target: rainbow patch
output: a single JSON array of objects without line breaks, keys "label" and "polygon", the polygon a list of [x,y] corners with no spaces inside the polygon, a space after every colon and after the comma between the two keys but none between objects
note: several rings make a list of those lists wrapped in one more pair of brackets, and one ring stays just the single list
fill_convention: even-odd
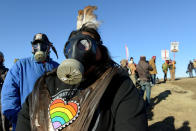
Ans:
[{"label": "rainbow patch", "polygon": [[56,99],[52,100],[51,104],[49,106],[49,113],[50,117],[53,127],[55,130],[59,130],[60,128],[60,130],[66,126],[70,125],[78,116],[80,111],[80,108],[79,103],[78,103],[75,101],[70,101],[66,103],[63,99],[57,98],[59,99]]}]

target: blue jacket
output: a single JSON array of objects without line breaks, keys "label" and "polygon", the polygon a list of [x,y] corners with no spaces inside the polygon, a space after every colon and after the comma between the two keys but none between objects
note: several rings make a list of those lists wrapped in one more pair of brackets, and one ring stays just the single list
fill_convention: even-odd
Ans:
[{"label": "blue jacket", "polygon": [[[27,58],[21,59],[15,63],[11,69],[8,72],[2,88],[1,96],[2,112],[8,119],[9,120],[15,125],[17,120],[17,114],[20,110],[22,105],[25,101],[26,97],[32,92],[34,85],[34,84],[38,78],[44,74],[45,70],[48,71],[52,70],[54,68],[58,67],[59,64],[55,62],[50,59],[49,62],[44,63],[36,62],[33,57],[29,57]],[[45,64],[45,68],[44,66]]]}]

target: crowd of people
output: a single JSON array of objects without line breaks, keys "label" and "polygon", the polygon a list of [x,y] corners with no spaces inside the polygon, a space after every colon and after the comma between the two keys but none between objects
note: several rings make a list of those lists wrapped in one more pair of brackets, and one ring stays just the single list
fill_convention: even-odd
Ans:
[{"label": "crowd of people", "polygon": [[[157,83],[159,83],[159,80],[157,76],[156,78],[157,73],[156,62],[156,56],[152,56],[152,58],[148,61],[145,56],[141,56],[139,61],[137,65],[133,60],[133,57],[130,57],[130,60],[124,59],[120,61],[122,68],[128,72],[129,76],[133,83],[136,87],[139,87],[139,91],[142,97],[144,96],[144,92],[146,91],[146,107],[150,106],[150,102],[151,88],[153,86]],[[170,76],[170,80],[173,81],[175,80],[176,64],[176,62],[177,61],[169,59],[171,60],[165,60],[165,61],[162,65],[162,70],[164,75],[163,80],[163,82],[166,82],[168,79],[167,75],[169,70]],[[193,71],[194,69],[196,75],[196,59],[194,59],[194,62],[190,61],[188,65],[187,70],[186,72],[189,73],[189,77],[193,78]]]},{"label": "crowd of people", "polygon": [[[138,81],[140,77],[139,78],[137,70],[136,68],[139,63],[137,64],[133,62],[133,56],[132,58],[131,56],[129,61],[125,59],[121,60],[120,63],[123,69],[124,69],[129,73],[130,77],[134,84],[135,85],[137,85],[137,81]],[[164,75],[163,80],[163,82],[166,82],[167,80],[167,76],[169,70],[170,76],[170,80],[174,81],[175,79],[175,75],[176,65],[175,67],[176,61],[174,60],[169,59],[171,60],[165,60],[165,61],[162,65],[162,70]],[[150,83],[153,87],[157,82],[159,80],[157,76],[156,60],[156,56],[152,56],[152,57],[149,61],[145,60],[145,61],[154,69],[150,70],[149,69]]]},{"label": "crowd of people", "polygon": [[[151,101],[150,103],[151,87],[158,83],[159,79],[156,77],[157,73],[156,62],[156,56],[152,56],[152,58],[148,61],[145,56],[141,56],[139,61],[137,65],[133,60],[133,57],[130,58],[130,61],[129,61],[125,59],[121,60],[120,63],[123,69],[127,71],[133,83],[136,87],[139,87],[139,91],[141,96],[144,97],[144,93],[146,90],[146,106],[147,108],[150,107]],[[171,60],[165,60],[165,61],[162,65],[162,70],[164,74],[163,82],[166,82],[167,80],[167,74],[169,70],[171,79],[169,80],[174,81],[175,79],[175,73],[176,65],[175,67],[176,61],[169,59]]]}]

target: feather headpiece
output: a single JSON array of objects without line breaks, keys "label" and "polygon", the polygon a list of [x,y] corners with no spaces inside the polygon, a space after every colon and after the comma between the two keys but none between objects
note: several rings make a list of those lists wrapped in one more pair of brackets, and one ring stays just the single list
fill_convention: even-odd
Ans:
[{"label": "feather headpiece", "polygon": [[97,9],[97,7],[95,6],[88,6],[83,9],[85,10],[80,10],[78,11],[77,22],[77,30],[79,29],[84,25],[90,28],[93,28],[97,30],[100,24],[100,22],[96,19],[97,17],[94,13],[93,15],[93,11]]}]

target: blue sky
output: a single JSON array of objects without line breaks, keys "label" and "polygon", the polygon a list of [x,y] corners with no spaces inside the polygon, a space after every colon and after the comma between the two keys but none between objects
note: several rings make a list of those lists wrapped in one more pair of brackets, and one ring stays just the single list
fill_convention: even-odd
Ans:
[{"label": "blue sky", "polygon": [[[179,77],[187,76],[186,71],[188,62],[196,57],[196,2],[195,0],[55,0],[57,1],[51,0],[18,0],[16,1],[6,0],[0,2],[0,50],[4,53],[6,61],[5,60],[5,65],[10,68],[13,64],[15,58],[23,58],[31,55],[31,46],[30,42],[32,41],[34,34],[41,32],[47,34],[51,42],[53,42],[58,52],[60,58],[57,60],[53,52],[51,53],[51,57],[60,63],[64,60],[63,49],[65,43],[71,31],[76,29],[77,11],[88,5],[95,5],[99,8],[95,12],[102,23],[99,29],[103,42],[108,48],[113,59],[118,63],[122,59],[126,58],[125,45],[127,45],[129,49],[129,54],[135,58],[135,62],[138,63],[140,55],[145,55],[149,60],[153,55],[157,56],[157,61],[156,61],[158,72],[158,77],[162,78],[163,74],[161,68],[162,63],[164,62],[161,58],[161,50],[167,49],[170,50],[170,42],[175,41],[180,42],[179,47],[179,52],[176,53],[176,76]],[[170,57],[173,58],[173,55],[170,51]]]}]

